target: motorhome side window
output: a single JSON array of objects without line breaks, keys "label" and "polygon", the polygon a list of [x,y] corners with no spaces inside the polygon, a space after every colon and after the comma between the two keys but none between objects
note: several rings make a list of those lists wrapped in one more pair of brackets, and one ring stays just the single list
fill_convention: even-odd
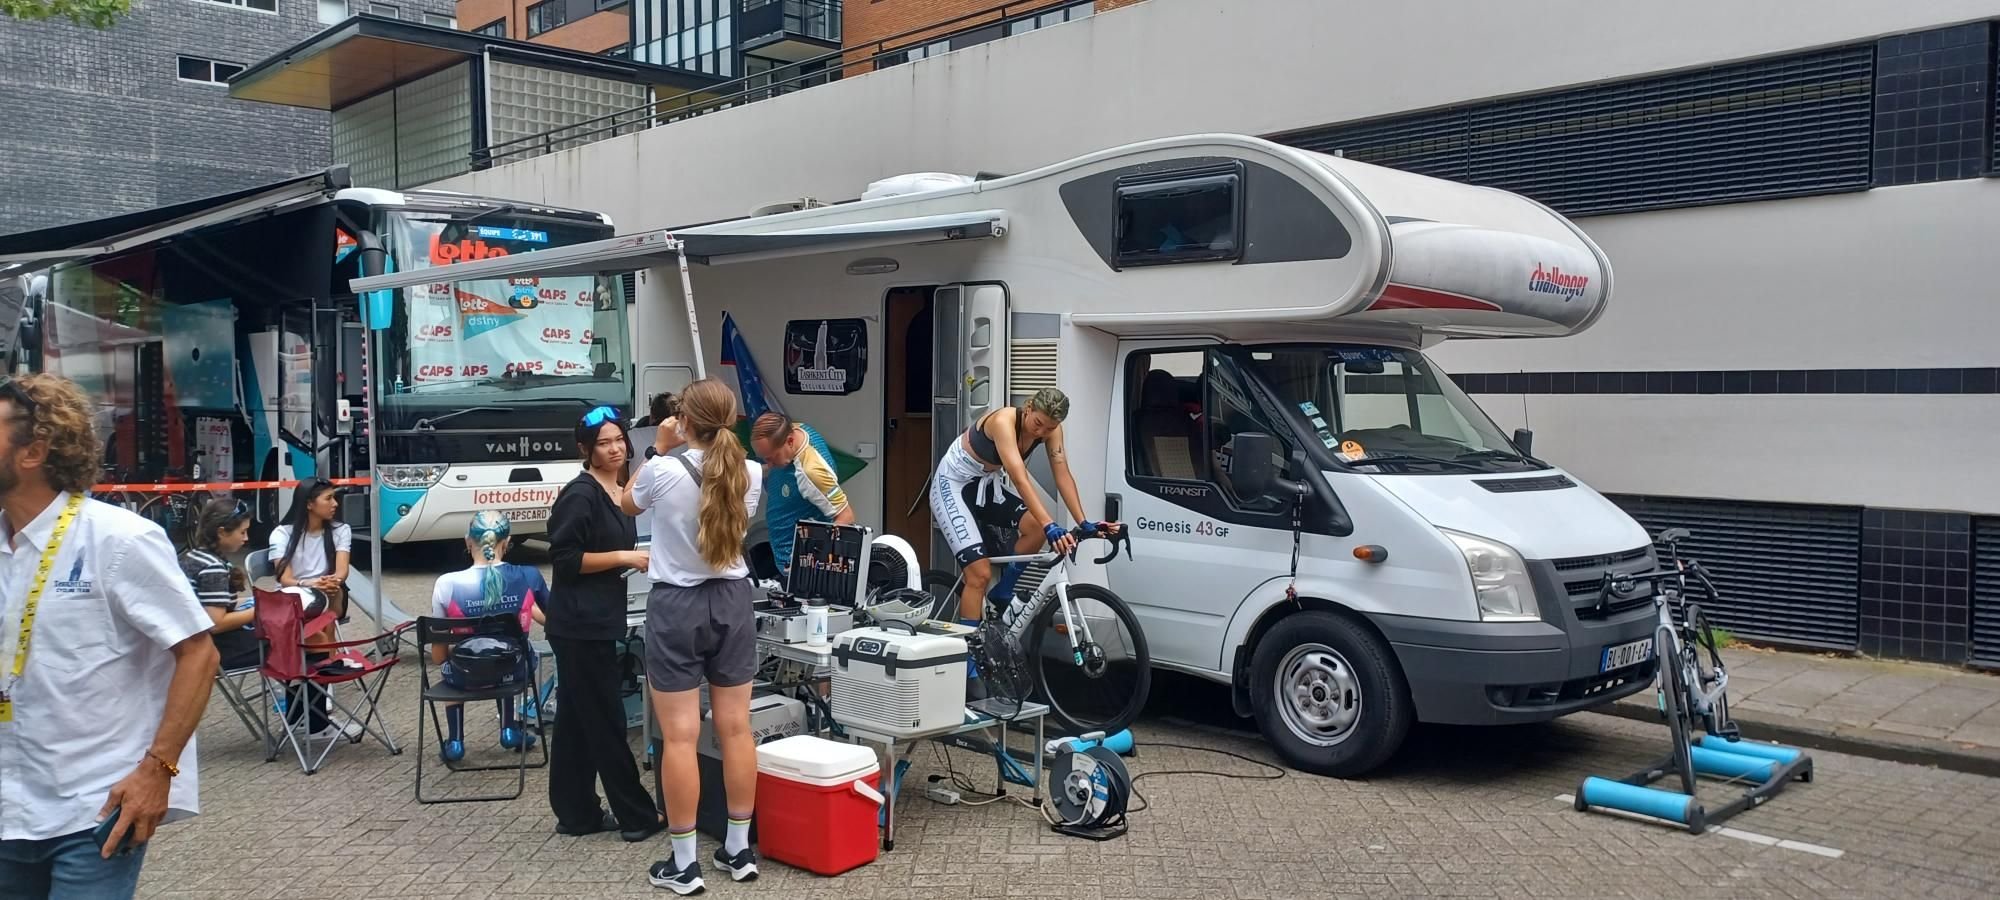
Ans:
[{"label": "motorhome side window", "polygon": [[[1207,351],[1186,350],[1133,354],[1129,383],[1134,386],[1128,397],[1128,472],[1134,477],[1213,483],[1238,509],[1262,512],[1275,511],[1280,501],[1267,497],[1243,497],[1233,490],[1229,475],[1234,436],[1249,431],[1277,436],[1287,455],[1296,444],[1288,426],[1273,421],[1255,402],[1245,377],[1227,357]],[[1286,462],[1278,460],[1282,472]]]},{"label": "motorhome side window", "polygon": [[1191,262],[1233,260],[1241,257],[1242,194],[1240,173],[1232,166],[1199,170],[1166,177],[1150,175],[1142,179],[1121,180],[1116,189],[1117,218],[1116,259],[1118,267]]}]

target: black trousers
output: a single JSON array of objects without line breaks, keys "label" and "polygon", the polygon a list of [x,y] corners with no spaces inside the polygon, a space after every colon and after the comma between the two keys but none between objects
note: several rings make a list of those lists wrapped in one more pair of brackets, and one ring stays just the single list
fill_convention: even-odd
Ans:
[{"label": "black trousers", "polygon": [[644,787],[628,743],[624,706],[620,694],[621,673],[615,641],[549,638],[557,666],[556,713],[550,747],[550,804],[559,824],[574,829],[595,829],[601,816],[595,784],[601,780],[608,806],[623,830],[638,830],[656,822],[659,814],[650,793]]}]

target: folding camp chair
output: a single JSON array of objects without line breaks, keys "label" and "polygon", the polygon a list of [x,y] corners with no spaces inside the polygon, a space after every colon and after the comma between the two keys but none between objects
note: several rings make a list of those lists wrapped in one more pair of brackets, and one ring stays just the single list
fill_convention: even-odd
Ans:
[{"label": "folding camp chair", "polygon": [[[380,701],[390,671],[401,659],[397,654],[371,658],[359,649],[388,637],[394,648],[395,630],[357,640],[326,642],[307,639],[323,632],[335,619],[330,611],[307,620],[297,594],[252,588],[256,599],[254,624],[264,651],[259,672],[268,682],[285,688],[288,694],[273,734],[274,738],[267,750],[267,761],[274,760],[285,745],[293,749],[305,774],[316,773],[344,733],[336,730],[314,754],[319,739],[310,726],[315,713],[331,722],[331,711],[337,710],[360,725],[362,733],[347,739],[358,745],[364,736],[374,736],[393,755],[402,751],[377,723]],[[355,683],[360,700],[350,705],[334,695],[334,685]],[[310,666],[306,658],[309,651],[330,655],[327,661]],[[322,700],[330,709],[320,714]]]},{"label": "folding camp chair", "polygon": [[272,754],[271,748],[275,739],[267,726],[263,710],[275,702],[272,693],[262,672],[260,663],[217,672],[214,681],[215,687],[251,734],[264,742],[267,754]]},{"label": "folding camp chair", "polygon": [[[539,658],[534,655],[517,613],[503,613],[471,618],[418,617],[414,623],[421,678],[417,768],[415,789],[417,801],[426,804],[518,799],[525,790],[525,773],[530,768],[543,768],[547,762],[547,743],[542,720],[531,721],[520,714],[528,708],[539,683]],[[515,749],[516,762],[505,764],[468,765],[461,762],[442,761],[450,772],[517,770],[517,785],[512,793],[427,798],[423,793],[424,769],[427,757],[423,716],[428,712],[431,732],[441,747],[446,738],[439,721],[437,704],[466,703],[515,699],[517,718],[524,733],[535,733],[540,758],[530,764],[528,748]],[[491,689],[460,689],[432,682],[431,646],[438,645],[448,647],[471,637],[496,637],[517,646],[533,660],[525,681]]]}]

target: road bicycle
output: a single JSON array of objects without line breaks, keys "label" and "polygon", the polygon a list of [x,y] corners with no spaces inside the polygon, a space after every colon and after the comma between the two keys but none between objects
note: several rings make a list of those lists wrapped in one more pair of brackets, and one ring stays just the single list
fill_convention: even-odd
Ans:
[{"label": "road bicycle", "polygon": [[[1579,812],[1600,807],[1673,821],[1698,834],[1740,812],[1767,802],[1792,781],[1810,782],[1814,775],[1812,758],[1799,749],[1745,740],[1730,715],[1727,697],[1728,675],[1711,625],[1693,594],[1697,591],[1713,603],[1721,597],[1701,562],[1685,557],[1679,544],[1691,536],[1686,528],[1668,528],[1655,539],[1664,552],[1664,563],[1648,573],[1607,574],[1600,589],[1599,606],[1631,601],[1650,591],[1658,614],[1653,643],[1659,672],[1656,702],[1672,733],[1672,752],[1643,770],[1616,781],[1589,776],[1580,784],[1573,803]],[[1721,778],[1748,789],[1716,807],[1705,806],[1698,795],[1697,774]],[[1670,774],[1678,777],[1680,791],[1663,791],[1648,786]]]},{"label": "road bicycle", "polygon": [[1655,649],[1660,672],[1655,703],[1672,730],[1675,748],[1674,764],[1688,794],[1694,793],[1695,772],[1689,750],[1697,721],[1702,732],[1727,741],[1737,741],[1740,732],[1729,714],[1727,695],[1728,676],[1712,628],[1699,603],[1689,596],[1692,585],[1709,601],[1719,600],[1719,594],[1701,561],[1685,557],[1679,544],[1692,535],[1686,528],[1669,528],[1660,533],[1655,542],[1663,548],[1666,559],[1657,571],[1634,579],[1653,581],[1658,622],[1655,632]]},{"label": "road bicycle", "polygon": [[[1100,731],[1111,734],[1127,729],[1145,707],[1150,687],[1150,655],[1143,631],[1127,604],[1112,591],[1096,585],[1071,582],[1067,570],[1083,540],[1102,539],[1110,543],[1109,552],[1094,561],[1101,566],[1115,558],[1122,544],[1129,561],[1132,552],[1128,527],[1108,535],[1079,526],[1067,532],[1078,543],[1066,554],[1050,549],[1035,553],[990,557],[997,581],[1004,577],[1003,567],[1050,566],[1037,587],[1018,587],[1004,603],[985,597],[983,623],[968,642],[977,673],[1000,700],[1016,704],[1039,695],[1059,724],[1078,733]],[[924,589],[933,595],[932,619],[956,622],[963,577],[934,570],[924,573]]]}]

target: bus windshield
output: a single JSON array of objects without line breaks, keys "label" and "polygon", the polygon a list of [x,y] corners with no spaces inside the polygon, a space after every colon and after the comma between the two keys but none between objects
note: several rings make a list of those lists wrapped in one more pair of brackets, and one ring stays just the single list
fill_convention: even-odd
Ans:
[{"label": "bus windshield", "polygon": [[[381,406],[385,430],[491,430],[498,414],[512,427],[549,428],[572,425],[583,406],[609,405],[628,409],[632,395],[626,300],[617,277],[589,276],[438,282],[406,289],[382,344],[386,387]],[[600,224],[491,214],[466,215],[401,209],[385,211],[381,229],[393,271],[406,271],[609,238],[612,229]]]}]

